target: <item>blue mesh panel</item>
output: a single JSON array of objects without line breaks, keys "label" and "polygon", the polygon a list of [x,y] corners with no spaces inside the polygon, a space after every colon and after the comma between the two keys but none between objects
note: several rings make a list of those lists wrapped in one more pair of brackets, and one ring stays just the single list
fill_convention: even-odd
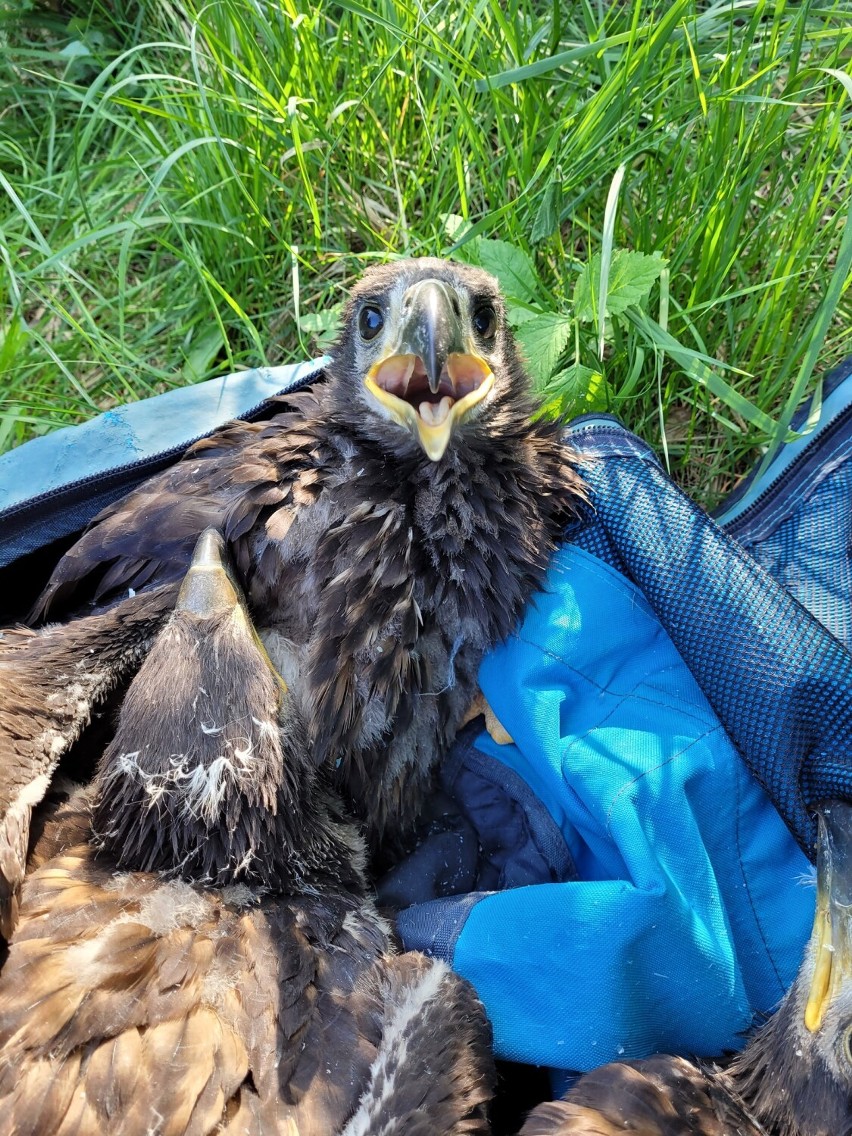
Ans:
[{"label": "blue mesh panel", "polygon": [[[587,457],[595,457],[584,472],[591,489],[594,515],[589,524],[607,535],[579,534],[578,543],[609,560],[642,589],[754,774],[767,790],[804,849],[812,853],[815,831],[808,807],[830,796],[852,797],[852,658],[839,642],[726,533],[671,483],[648,448],[637,449],[636,440],[614,421],[578,422],[570,431],[570,442]],[[777,556],[788,555],[790,576],[804,579],[794,566],[793,526],[808,532],[814,564],[829,522],[826,514],[833,498],[827,494],[825,511],[818,509],[812,525],[807,518],[790,517],[790,531],[780,530]],[[847,542],[848,510],[834,499],[833,559],[804,584],[808,590],[832,583],[831,564],[839,565],[841,543]],[[845,492],[845,476],[835,488],[838,494]],[[831,596],[831,586],[823,586],[821,596]]]},{"label": "blue mesh panel", "polygon": [[[732,529],[738,539],[767,570],[823,624],[848,647],[852,638],[852,562],[849,557],[852,546],[852,465],[847,460],[836,466],[826,454],[827,460],[815,478],[816,484],[805,486],[806,494],[787,495],[763,517],[760,531]],[[770,535],[765,535],[767,526],[773,527]]]}]

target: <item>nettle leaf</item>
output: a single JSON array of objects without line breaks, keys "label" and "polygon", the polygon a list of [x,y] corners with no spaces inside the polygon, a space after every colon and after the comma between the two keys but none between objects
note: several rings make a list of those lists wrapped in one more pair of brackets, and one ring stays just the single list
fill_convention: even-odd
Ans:
[{"label": "nettle leaf", "polygon": [[78,59],[82,57],[92,57],[92,52],[89,46],[81,40],[77,40],[67,43],[58,53],[59,57],[63,59]]},{"label": "nettle leaf", "polygon": [[544,313],[525,321],[515,329],[515,337],[521,346],[531,378],[537,387],[542,387],[551,375],[570,337],[573,322],[571,318],[555,313]]},{"label": "nettle leaf", "polygon": [[493,239],[483,238],[478,241],[479,264],[497,278],[506,299],[528,302],[536,292],[538,285],[537,274],[530,258],[524,251],[505,241]]},{"label": "nettle leaf", "polygon": [[506,318],[508,323],[514,328],[520,327],[523,324],[537,318],[541,314],[540,309],[516,304],[508,303],[506,307]]},{"label": "nettle leaf", "polygon": [[[658,251],[651,255],[627,250],[615,250],[612,255],[608,285],[605,316],[616,316],[624,312],[628,307],[638,305],[647,297],[667,262]],[[588,322],[596,320],[600,284],[601,256],[596,252],[580,274],[575,284],[573,299],[575,315],[581,321]]]},{"label": "nettle leaf", "polygon": [[473,227],[472,223],[459,215],[455,214],[442,214],[441,219],[445,233],[453,244],[463,243],[449,254],[454,259],[464,263],[479,266],[480,262],[479,247],[483,238],[473,238],[469,240],[464,239]]},{"label": "nettle leaf", "polygon": [[460,215],[450,213],[440,215],[440,219],[446,234],[450,240],[455,242],[463,237],[466,231],[472,227],[470,222]]},{"label": "nettle leaf", "polygon": [[605,409],[607,405],[607,390],[606,381],[602,373],[580,364],[575,364],[555,374],[547,383],[542,390],[543,401],[542,412],[544,416],[557,417],[564,415],[575,415],[592,411]]},{"label": "nettle leaf", "polygon": [[342,325],[342,304],[335,304],[321,311],[308,313],[301,316],[300,321],[301,330],[312,335],[316,348],[323,351],[335,341]]}]

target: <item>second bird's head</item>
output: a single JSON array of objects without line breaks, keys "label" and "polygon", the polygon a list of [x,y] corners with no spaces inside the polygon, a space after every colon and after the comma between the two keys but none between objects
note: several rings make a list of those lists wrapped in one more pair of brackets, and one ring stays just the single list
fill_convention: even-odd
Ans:
[{"label": "second bird's head", "polygon": [[520,413],[529,414],[528,382],[516,353],[497,280],[479,268],[425,257],[371,268],[353,289],[330,367],[337,409],[363,433],[386,442],[389,436],[400,450],[417,448],[432,462],[440,462],[457,435],[489,434],[502,406],[520,401]]}]

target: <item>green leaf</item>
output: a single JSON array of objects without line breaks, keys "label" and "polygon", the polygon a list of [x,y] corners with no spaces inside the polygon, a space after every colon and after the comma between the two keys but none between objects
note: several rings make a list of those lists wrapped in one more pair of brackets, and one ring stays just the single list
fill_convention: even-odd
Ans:
[{"label": "green leaf", "polygon": [[481,243],[481,238],[469,236],[474,227],[471,222],[456,214],[443,214],[439,216],[445,232],[454,247],[446,254],[459,262],[480,266],[479,247]]},{"label": "green leaf", "polygon": [[521,325],[530,321],[542,314],[538,307],[533,307],[508,303],[506,309],[506,314],[507,322],[514,328],[520,327]]},{"label": "green leaf", "polygon": [[191,348],[187,354],[183,370],[183,375],[187,382],[196,382],[206,377],[213,363],[224,345],[224,340],[220,326],[214,324],[203,331],[193,340]]},{"label": "green leaf", "polygon": [[550,236],[555,232],[559,224],[562,199],[562,185],[560,173],[557,171],[551,178],[544,190],[532,229],[530,239],[532,244],[536,244]]},{"label": "green leaf", "polygon": [[76,40],[69,43],[58,52],[59,57],[63,59],[77,59],[83,57],[90,57],[92,54],[91,50],[87,44],[80,40]]},{"label": "green leaf", "polygon": [[546,384],[542,392],[543,398],[542,414],[548,417],[573,416],[598,410],[604,410],[608,406],[606,381],[600,372],[580,364],[574,364],[553,376]]},{"label": "green leaf", "polygon": [[535,269],[529,257],[524,251],[505,241],[485,238],[481,238],[478,243],[479,261],[482,267],[496,277],[506,298],[526,302],[530,301],[539,286]]},{"label": "green leaf", "polygon": [[[529,64],[504,71],[476,81],[474,85],[477,91],[483,92],[546,74],[558,68],[566,67],[590,55],[599,56],[605,51],[630,41],[634,33],[629,31],[586,43]],[[644,34],[648,33],[643,29]]]},{"label": "green leaf", "polygon": [[447,237],[453,242],[462,240],[465,234],[472,226],[470,222],[460,215],[451,213],[440,214],[440,219]]},{"label": "green leaf", "polygon": [[[658,252],[651,255],[627,250],[615,250],[612,256],[606,305],[606,316],[615,316],[621,314],[629,307],[638,305],[647,297],[667,262]],[[587,323],[596,320],[601,268],[601,256],[596,253],[582,271],[575,284],[573,300],[576,318]]]},{"label": "green leaf", "polygon": [[527,363],[528,370],[536,386],[540,387],[544,385],[550,376],[570,337],[573,320],[557,313],[544,313],[524,322],[515,330],[515,337],[521,346]]},{"label": "green leaf", "polygon": [[336,304],[322,310],[301,316],[300,321],[301,330],[312,335],[314,339],[314,344],[317,349],[323,351],[334,342],[340,330],[343,304]]},{"label": "green leaf", "polygon": [[[629,319],[646,334],[648,340],[672,358],[692,380],[704,387],[714,396],[724,402],[730,409],[763,432],[771,436],[775,429],[775,421],[728,383],[713,369],[713,365],[722,366],[716,361],[708,358],[682,344],[644,312],[630,313]],[[732,428],[739,431],[739,427],[731,424]]]}]

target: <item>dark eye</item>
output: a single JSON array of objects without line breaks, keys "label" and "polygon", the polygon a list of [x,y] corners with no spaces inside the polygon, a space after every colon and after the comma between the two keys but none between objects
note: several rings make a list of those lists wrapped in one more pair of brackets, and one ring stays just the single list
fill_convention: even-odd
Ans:
[{"label": "dark eye", "polygon": [[493,308],[488,304],[482,304],[474,310],[472,321],[474,329],[479,336],[486,340],[493,339],[496,333],[497,325],[497,317]]},{"label": "dark eye", "polygon": [[844,1038],[845,1048],[845,1055],[848,1061],[852,1064],[852,1030],[848,1030]]},{"label": "dark eye", "polygon": [[384,318],[382,312],[378,307],[371,305],[367,305],[361,309],[359,316],[359,330],[362,338],[366,340],[370,340],[374,338],[382,328],[384,323]]}]

